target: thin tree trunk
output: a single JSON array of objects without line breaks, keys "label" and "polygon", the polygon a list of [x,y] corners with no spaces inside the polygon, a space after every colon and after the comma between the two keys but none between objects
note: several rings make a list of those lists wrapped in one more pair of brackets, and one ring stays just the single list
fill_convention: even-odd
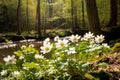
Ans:
[{"label": "thin tree trunk", "polygon": [[76,31],[80,30],[77,28],[79,28],[78,21],[77,11],[77,7],[74,3],[74,19],[75,31],[78,30]]},{"label": "thin tree trunk", "polygon": [[53,7],[52,6],[53,0],[48,0],[49,6],[49,17],[52,18],[53,14]]},{"label": "thin tree trunk", "polygon": [[[8,12],[8,8],[4,0],[2,0],[3,7],[2,5],[3,11],[1,12],[3,12],[5,19],[6,17],[5,22],[6,22],[8,23],[4,25],[6,26],[10,25],[8,26],[11,27],[11,24],[9,24],[10,21]],[[8,27],[7,30],[9,31]]]},{"label": "thin tree trunk", "polygon": [[118,12],[117,0],[110,0],[110,18],[109,23],[104,27],[110,27],[117,26],[117,22]]},{"label": "thin tree trunk", "polygon": [[26,9],[26,13],[27,19],[26,18],[27,26],[28,33],[30,33],[29,26],[29,9],[28,4],[28,0],[26,2],[26,7],[27,5]]},{"label": "thin tree trunk", "polygon": [[74,19],[74,15],[73,10],[74,12],[73,2],[75,1],[71,0],[71,16],[72,28],[73,33],[74,31],[74,26],[75,28],[74,21],[73,22]]},{"label": "thin tree trunk", "polygon": [[41,19],[40,12],[40,0],[38,0],[37,5],[37,12],[36,17],[37,15],[36,19],[37,17],[37,28],[38,34],[38,38],[40,38],[42,34],[41,31],[41,24],[40,17]]},{"label": "thin tree trunk", "polygon": [[118,5],[118,16],[119,14],[118,19],[118,24],[120,27],[120,0],[117,1]]},{"label": "thin tree trunk", "polygon": [[18,0],[18,4],[17,11],[17,32],[18,30],[17,34],[20,35],[21,35],[21,31],[20,22],[20,12],[21,0]]},{"label": "thin tree trunk", "polygon": [[84,1],[83,0],[81,1],[82,5],[82,27],[85,27],[85,15],[84,12],[85,14],[84,9]]},{"label": "thin tree trunk", "polygon": [[74,33],[78,33],[80,30],[78,22],[77,11],[77,7],[74,1],[75,0],[71,0],[71,11],[72,23],[72,30]]},{"label": "thin tree trunk", "polygon": [[102,32],[100,26],[98,15],[97,7],[96,4],[96,0],[85,0],[86,2],[86,6],[88,19],[89,27],[88,26],[89,30],[90,31],[95,34],[95,35],[103,33]]}]

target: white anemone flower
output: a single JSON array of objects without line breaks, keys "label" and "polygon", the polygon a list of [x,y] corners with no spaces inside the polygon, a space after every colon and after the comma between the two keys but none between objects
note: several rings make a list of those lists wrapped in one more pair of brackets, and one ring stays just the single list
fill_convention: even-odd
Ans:
[{"label": "white anemone flower", "polygon": [[59,36],[56,36],[54,39],[54,41],[58,41],[59,40]]},{"label": "white anemone flower", "polygon": [[40,47],[41,49],[41,51],[43,54],[48,53],[51,51],[53,46],[49,43],[45,44],[42,44],[44,45]]},{"label": "white anemone flower", "polygon": [[89,32],[87,33],[83,36],[83,40],[87,41],[91,41],[91,38],[92,40],[95,36],[94,37],[93,33]]},{"label": "white anemone flower", "polygon": [[58,55],[61,53],[57,52],[54,54]]},{"label": "white anemone flower", "polygon": [[27,46],[26,45],[22,45],[21,48],[21,49],[25,49]]},{"label": "white anemone flower", "polygon": [[43,42],[43,44],[51,43],[50,42],[50,38],[46,38]]},{"label": "white anemone flower", "polygon": [[16,62],[15,55],[10,56],[9,54],[8,56],[3,59],[6,63],[7,64],[14,64]]},{"label": "white anemone flower", "polygon": [[77,53],[75,50],[74,46],[73,48],[69,48],[69,50],[67,52],[68,55]]},{"label": "white anemone flower", "polygon": [[23,67],[24,70],[30,70],[26,67]]},{"label": "white anemone flower", "polygon": [[80,38],[81,37],[77,35],[74,35],[70,36],[70,41],[74,43],[74,42],[78,42],[78,41]]},{"label": "white anemone flower", "polygon": [[94,38],[93,40],[92,38],[90,41],[90,44],[94,44],[95,42]]},{"label": "white anemone flower", "polygon": [[7,70],[3,70],[0,72],[1,76],[3,76],[7,75],[8,71]]},{"label": "white anemone flower", "polygon": [[44,56],[43,55],[35,54],[34,58],[35,56],[35,59],[44,59]]},{"label": "white anemone flower", "polygon": [[68,40],[64,39],[65,40],[58,40],[57,44],[56,42],[56,47],[58,48],[62,48],[67,46],[68,44]]},{"label": "white anemone flower", "polygon": [[20,76],[20,72],[19,71],[16,71],[12,72],[12,74],[15,78],[16,77]]},{"label": "white anemone flower", "polygon": [[110,46],[106,43],[102,43],[102,47],[103,46],[106,48],[110,48]]},{"label": "white anemone flower", "polygon": [[29,47],[34,47],[35,45],[34,44],[30,44]]},{"label": "white anemone flower", "polygon": [[24,56],[23,55],[19,57],[20,60],[24,59]]},{"label": "white anemone flower", "polygon": [[95,39],[96,43],[102,43],[104,40],[104,36],[102,35],[99,36],[98,34],[96,38],[95,36]]},{"label": "white anemone flower", "polygon": [[103,47],[100,45],[96,44],[92,44],[87,47],[90,48],[85,51],[87,52],[91,52],[97,50],[99,50]]}]

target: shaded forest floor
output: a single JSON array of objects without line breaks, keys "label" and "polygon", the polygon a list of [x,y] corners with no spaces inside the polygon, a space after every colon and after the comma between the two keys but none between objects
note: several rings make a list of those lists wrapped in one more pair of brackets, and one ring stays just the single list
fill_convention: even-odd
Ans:
[{"label": "shaded forest floor", "polygon": [[[22,35],[18,35],[14,32],[2,33],[0,33],[0,42],[5,42],[6,39],[14,41],[17,41],[25,39],[33,39],[42,40],[47,37],[52,38],[54,38],[56,36],[65,37],[63,36],[68,36],[72,34],[76,34],[83,35],[87,32],[89,31],[87,30],[81,30],[73,32],[69,29],[56,29],[58,30],[54,29],[56,30],[51,29],[47,29],[49,30],[46,30],[46,32],[42,34],[42,36],[38,38],[36,33],[33,31],[31,32],[33,33],[29,33],[23,32]],[[117,41],[120,40],[120,27],[114,28],[115,27],[111,28],[107,27],[109,28],[102,28],[102,33],[105,37],[106,42],[110,42],[112,40],[116,41],[117,39]]]},{"label": "shaded forest floor", "polygon": [[[104,75],[108,76],[109,77],[110,75],[111,79],[110,80],[119,80],[120,79],[120,53],[111,53],[111,54],[108,54],[104,56],[104,58],[98,61],[98,64],[99,62],[104,62],[107,63],[108,65],[107,67],[104,67],[104,68],[98,68],[98,71],[100,71],[100,73],[99,74],[102,74],[98,76],[101,76],[101,78],[103,78],[103,79],[100,80],[109,80],[109,79],[104,79],[104,77],[102,77]],[[101,72],[110,72],[108,74],[106,73],[106,74]],[[106,74],[107,74],[107,75]]]}]

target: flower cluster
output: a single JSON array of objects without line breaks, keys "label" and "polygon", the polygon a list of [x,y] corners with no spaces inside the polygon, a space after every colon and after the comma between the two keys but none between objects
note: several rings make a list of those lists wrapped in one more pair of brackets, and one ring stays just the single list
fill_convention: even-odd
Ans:
[{"label": "flower cluster", "polygon": [[83,37],[76,34],[77,35],[74,35],[68,36],[64,38],[59,38],[61,37],[57,36],[54,38],[54,41],[49,38],[47,38],[43,41],[41,46],[40,47],[40,51],[39,51],[35,49],[33,44],[26,46],[25,45],[21,46],[20,50],[14,52],[15,55],[11,56],[9,55],[2,60],[4,60],[6,64],[3,66],[5,66],[0,73],[1,74],[0,77],[2,79],[8,80],[12,79],[19,80],[17,79],[28,80],[37,80],[48,79],[53,80],[51,79],[60,80],[66,80],[71,78],[72,76],[77,75],[82,76],[82,78],[84,78],[86,73],[92,70],[94,68],[91,68],[92,61],[97,59],[104,54],[109,52],[110,48],[107,43],[103,43],[104,41],[104,37],[105,36],[101,35],[94,36],[94,34],[90,32],[87,32]]},{"label": "flower cluster", "polygon": [[[64,50],[64,48],[70,46],[70,44],[74,43],[74,44],[78,45],[76,44],[80,42],[78,41],[88,42],[91,44],[89,45],[88,46],[89,50],[85,50],[88,51],[93,51],[97,49],[101,49],[103,47],[109,48],[110,47],[106,44],[108,43],[105,43],[101,45],[101,44],[104,40],[104,36],[102,35],[100,35],[94,36],[94,34],[90,32],[87,33],[82,37],[78,35],[73,35],[69,36],[66,38],[59,38],[59,36],[56,36],[54,39],[56,48],[59,49],[63,49]],[[41,46],[41,53],[43,53],[43,54],[51,52],[53,47],[53,43],[52,45],[49,38],[46,38],[43,42],[43,46]],[[69,55],[72,51],[72,53],[76,53],[75,50],[75,45],[73,48],[69,48],[68,50],[62,51],[64,52],[68,52]]]},{"label": "flower cluster", "polygon": [[0,74],[2,75],[0,76],[4,76],[7,75],[7,70],[2,70]]},{"label": "flower cluster", "polygon": [[9,54],[8,56],[3,59],[6,63],[7,64],[14,64],[16,62],[15,55],[10,56]]}]

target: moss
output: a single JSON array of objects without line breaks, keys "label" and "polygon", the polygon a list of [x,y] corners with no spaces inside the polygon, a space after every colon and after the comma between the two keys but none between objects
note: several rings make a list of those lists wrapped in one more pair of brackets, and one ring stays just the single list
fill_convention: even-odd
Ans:
[{"label": "moss", "polygon": [[70,80],[113,80],[113,75],[111,73],[103,71],[97,71],[95,72],[87,73],[83,76],[79,75],[75,75],[70,78]]},{"label": "moss", "polygon": [[99,80],[99,78],[95,78],[95,77],[88,73],[86,73],[85,76],[87,79],[88,80]]},{"label": "moss", "polygon": [[87,79],[85,76],[79,75],[75,75],[71,77],[70,80],[89,80],[91,79]]},{"label": "moss", "polygon": [[120,52],[120,43],[116,43],[112,48],[112,53],[116,52]]},{"label": "moss", "polygon": [[92,72],[91,75],[95,77],[96,78],[98,79],[96,80],[111,80],[112,76],[110,73],[103,71],[99,71],[101,72]]}]

